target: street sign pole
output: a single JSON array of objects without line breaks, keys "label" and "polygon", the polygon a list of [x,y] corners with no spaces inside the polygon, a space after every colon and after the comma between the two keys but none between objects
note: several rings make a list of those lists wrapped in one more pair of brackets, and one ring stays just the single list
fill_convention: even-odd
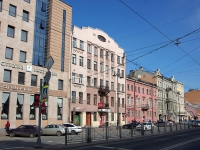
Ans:
[{"label": "street sign pole", "polygon": [[[38,119],[39,117],[38,124],[38,132],[37,145],[36,143],[35,148],[39,148],[38,149],[42,148],[41,141],[41,102],[39,102],[39,115]],[[43,79],[40,79],[40,100],[42,97],[42,91]]]}]

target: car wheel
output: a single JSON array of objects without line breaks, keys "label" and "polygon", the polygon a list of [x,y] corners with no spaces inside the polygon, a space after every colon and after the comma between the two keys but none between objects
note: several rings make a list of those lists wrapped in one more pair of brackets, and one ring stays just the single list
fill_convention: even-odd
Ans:
[{"label": "car wheel", "polygon": [[35,136],[33,133],[30,133],[29,137],[32,138]]},{"label": "car wheel", "polygon": [[72,134],[74,134],[72,135],[76,134],[76,131],[72,130],[71,133]]},{"label": "car wheel", "polygon": [[57,136],[61,136],[62,134],[59,130],[57,133]]},{"label": "car wheel", "polygon": [[14,131],[13,133],[12,131],[10,134],[10,137],[14,137],[15,135]]}]

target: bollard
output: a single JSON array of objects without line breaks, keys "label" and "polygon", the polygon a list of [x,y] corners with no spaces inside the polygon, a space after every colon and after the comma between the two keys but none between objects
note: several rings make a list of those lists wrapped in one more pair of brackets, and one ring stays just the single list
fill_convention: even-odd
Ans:
[{"label": "bollard", "polygon": [[131,124],[131,137],[133,137],[133,126]]},{"label": "bollard", "polygon": [[144,135],[144,124],[142,122],[141,127],[141,135]]},{"label": "bollard", "polygon": [[87,132],[87,143],[91,143],[91,127],[88,127],[87,130],[86,134]]},{"label": "bollard", "polygon": [[108,126],[106,124],[106,141],[108,141]]},{"label": "bollard", "polygon": [[119,136],[121,140],[122,137],[122,133],[121,126],[117,127],[119,128]]},{"label": "bollard", "polygon": [[67,145],[67,138],[68,128],[65,128],[65,145]]},{"label": "bollard", "polygon": [[172,124],[170,122],[170,131],[172,131]]}]

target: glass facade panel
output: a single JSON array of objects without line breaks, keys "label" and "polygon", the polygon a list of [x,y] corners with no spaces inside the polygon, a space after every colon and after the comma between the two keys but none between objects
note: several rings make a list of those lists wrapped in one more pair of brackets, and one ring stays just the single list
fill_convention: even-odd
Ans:
[{"label": "glass facade panel", "polygon": [[66,23],[66,10],[63,10],[63,15],[62,30],[62,44],[61,59],[61,71],[64,71],[64,65],[65,51],[65,37]]},{"label": "glass facade panel", "polygon": [[25,74],[26,73],[19,72],[18,77],[18,84],[24,84]]}]

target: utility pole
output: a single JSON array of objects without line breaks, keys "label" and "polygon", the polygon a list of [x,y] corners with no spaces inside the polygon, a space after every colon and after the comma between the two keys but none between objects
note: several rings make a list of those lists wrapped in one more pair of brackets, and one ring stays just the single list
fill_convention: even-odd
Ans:
[{"label": "utility pole", "polygon": [[136,89],[135,85],[136,79],[134,79],[134,120],[136,120],[136,102],[135,91],[136,93],[135,87]]}]

